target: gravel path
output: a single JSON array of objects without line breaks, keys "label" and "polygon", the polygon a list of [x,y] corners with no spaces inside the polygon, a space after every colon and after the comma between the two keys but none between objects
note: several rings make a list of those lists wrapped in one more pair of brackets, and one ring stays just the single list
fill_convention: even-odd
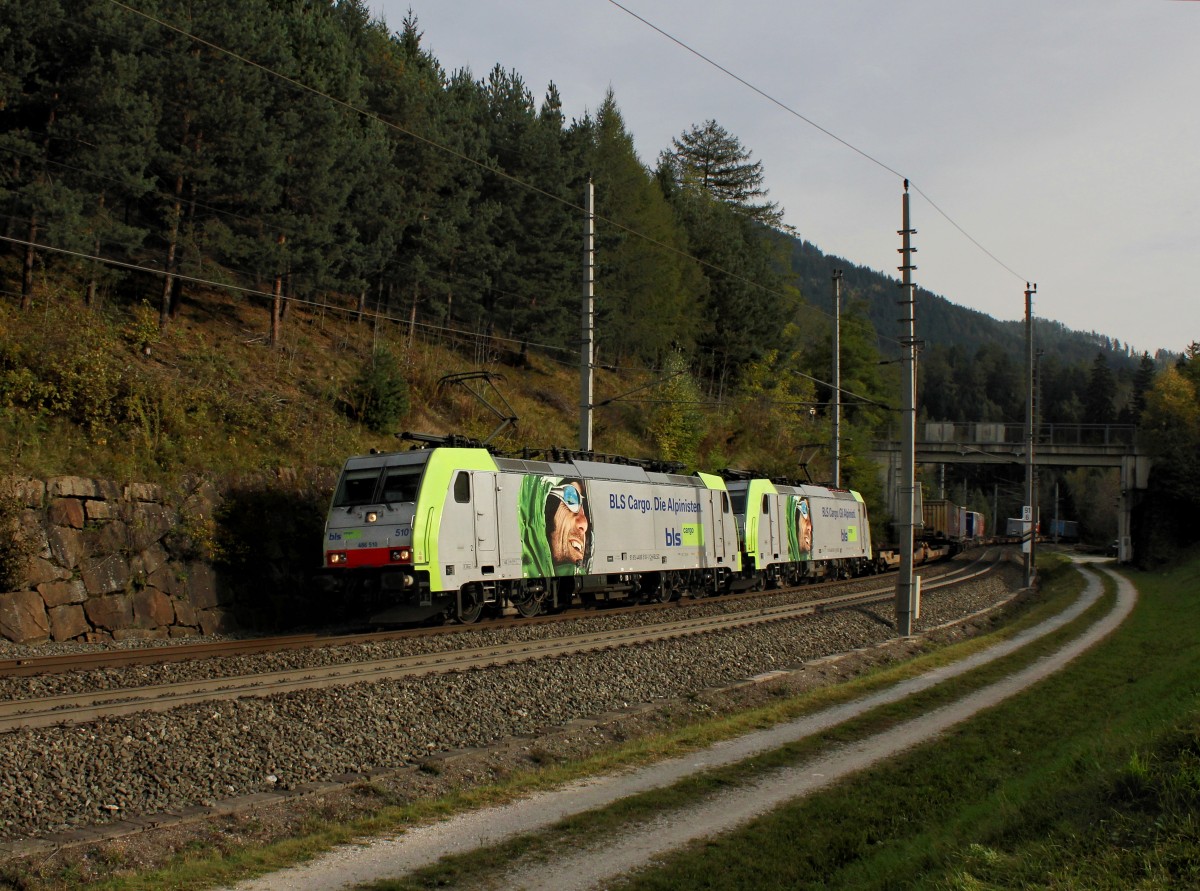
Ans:
[{"label": "gravel path", "polygon": [[[884,703],[896,701],[1007,654],[1071,621],[1097,600],[1103,590],[1097,575],[1087,570],[1088,586],[1080,600],[1065,612],[1007,642],[959,662],[851,703],[781,726],[724,743],[703,752],[664,762],[632,773],[596,778],[504,807],[463,814],[448,821],[414,829],[397,838],[343,847],[307,864],[237,885],[235,891],[317,891],[394,877],[436,861],[441,856],[465,852],[554,824],[558,820],[649,789],[666,786],[689,774],[738,761],[824,730]],[[954,703],[803,765],[770,773],[751,786],[734,789],[684,812],[665,815],[652,827],[640,826],[601,847],[573,854],[550,863],[518,867],[506,875],[490,877],[489,887],[559,890],[593,888],[692,841],[736,827],[780,805],[926,741],[979,712],[1023,690],[1062,667],[1113,631],[1133,607],[1137,593],[1126,579],[1116,575],[1119,597],[1116,609],[1057,654]]]}]

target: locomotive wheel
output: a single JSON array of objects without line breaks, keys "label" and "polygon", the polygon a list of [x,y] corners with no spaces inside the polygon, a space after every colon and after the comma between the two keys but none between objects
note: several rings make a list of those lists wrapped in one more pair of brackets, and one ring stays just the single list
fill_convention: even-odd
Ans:
[{"label": "locomotive wheel", "polygon": [[683,593],[683,586],[680,578],[676,573],[668,572],[662,575],[657,589],[655,593],[655,598],[658,602],[667,603],[679,600]]},{"label": "locomotive wheel", "polygon": [[536,593],[526,582],[515,583],[509,598],[521,617],[531,618],[541,613],[546,590],[545,586],[536,584],[532,587],[540,588],[540,593]]},{"label": "locomotive wheel", "polygon": [[463,624],[473,624],[479,620],[484,605],[482,589],[477,585],[465,585],[460,591],[461,605],[457,618]]}]

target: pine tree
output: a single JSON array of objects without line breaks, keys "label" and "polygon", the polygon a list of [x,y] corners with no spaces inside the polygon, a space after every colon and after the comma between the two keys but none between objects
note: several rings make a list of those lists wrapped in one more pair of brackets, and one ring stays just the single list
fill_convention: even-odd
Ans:
[{"label": "pine tree", "polygon": [[1084,399],[1084,422],[1091,424],[1111,424],[1115,418],[1114,399],[1116,391],[1116,383],[1104,352],[1102,351],[1096,354]]},{"label": "pine tree", "polygon": [[[163,272],[159,302],[159,325],[165,330],[183,295],[181,274],[202,275],[214,252],[226,246],[233,255],[241,243],[234,228],[239,215],[247,221],[259,210],[261,178],[252,174],[266,145],[267,123],[258,99],[264,88],[264,73],[173,30],[164,32],[160,49],[147,59],[143,89],[153,99],[156,130],[150,170],[156,178],[155,205],[147,210],[152,242],[162,255],[154,264]],[[272,30],[263,28],[262,0],[253,0],[234,14],[205,4],[168,7],[163,13],[177,26],[216,45],[247,51],[254,45],[266,65],[280,40]],[[250,189],[244,192],[236,179],[239,170],[251,170],[244,180]]]},{"label": "pine tree", "polygon": [[[381,305],[398,309],[408,318],[410,342],[420,324],[470,324],[482,316],[478,296],[493,270],[486,227],[495,214],[481,202],[484,170],[464,158],[487,162],[488,120],[481,89],[466,70],[449,78],[434,57],[420,44],[423,36],[411,12],[390,46],[376,63],[379,73],[370,75],[373,109],[399,128],[388,133],[390,163],[385,177],[374,176],[367,189],[380,188],[367,202],[377,205],[377,288]],[[449,146],[454,154],[436,148],[434,143]]]},{"label": "pine tree", "polygon": [[80,212],[82,198],[60,180],[59,147],[55,140],[57,120],[70,96],[64,95],[78,63],[77,55],[81,48],[65,37],[70,25],[62,4],[54,0],[41,4],[37,0],[13,0],[0,6],[0,142],[3,170],[0,176],[0,197],[5,200],[6,234],[22,240],[21,309],[28,309],[32,304],[33,278],[38,257],[35,245],[43,242],[47,227],[57,224],[60,231],[70,231]]},{"label": "pine tree", "polygon": [[[333,7],[292,0],[293,8],[286,11],[282,24],[285,41],[278,67],[296,71],[298,80],[328,97],[308,100],[293,87],[284,84],[266,95],[275,151],[270,172],[275,189],[272,203],[264,207],[266,241],[264,255],[274,260],[272,288],[271,344],[279,342],[285,296],[304,295],[336,285],[347,251],[357,243],[356,232],[345,223],[349,218],[348,200],[360,181],[377,177],[370,156],[377,134],[361,116],[341,107],[340,102],[359,108],[365,104],[365,83],[359,57],[355,52],[356,27],[361,27],[361,12],[343,17]],[[279,248],[271,252],[271,242]]]},{"label": "pine tree", "polygon": [[1131,420],[1135,424],[1139,423],[1146,407],[1146,395],[1152,387],[1157,373],[1157,366],[1153,359],[1149,356],[1148,352],[1144,352],[1134,377],[1133,388]]},{"label": "pine tree", "polygon": [[702,191],[684,188],[675,191],[673,201],[677,215],[686,232],[688,252],[700,260],[706,285],[695,292],[698,298],[689,312],[702,323],[696,329],[697,358],[702,372],[720,397],[737,381],[741,368],[780,346],[785,323],[792,318],[800,301],[797,291],[780,273],[780,259],[762,227],[746,216]]},{"label": "pine tree", "polygon": [[782,212],[776,203],[763,201],[768,193],[763,187],[764,177],[761,161],[751,161],[751,152],[742,146],[737,138],[711,119],[700,125],[696,125],[672,141],[673,151],[665,160],[665,168],[680,186],[700,189],[764,225],[778,228],[782,219]]},{"label": "pine tree", "polygon": [[518,128],[510,135],[520,156],[510,160],[509,170],[520,179],[536,187],[508,192],[517,216],[512,230],[511,261],[498,275],[503,289],[512,293],[503,303],[509,307],[511,332],[521,338],[523,350],[527,338],[558,345],[574,344],[578,337],[578,319],[582,217],[572,209],[581,204],[584,173],[572,154],[572,147],[564,128],[561,102],[556,87],[551,83],[539,111],[531,118],[522,102]]},{"label": "pine tree", "polygon": [[502,208],[485,188],[489,175],[481,165],[489,158],[490,123],[487,102],[482,86],[472,78],[469,70],[460,70],[450,77],[445,90],[445,103],[438,122],[441,141],[454,149],[460,158],[443,156],[444,164],[433,166],[435,174],[431,181],[435,188],[430,216],[431,233],[437,239],[426,243],[425,251],[432,251],[437,261],[430,266],[438,272],[439,309],[452,326],[475,332],[485,331],[492,324],[490,291],[502,259],[495,235]]},{"label": "pine tree", "polygon": [[[151,194],[154,184],[149,168],[153,150],[154,111],[152,101],[138,89],[144,62],[128,50],[94,47],[78,80],[77,95],[81,101],[58,121],[64,147],[71,147],[66,159],[81,200],[77,219],[52,238],[56,244],[72,247],[90,255],[126,257],[141,247],[149,231],[136,212],[139,203]],[[98,301],[100,284],[122,279],[121,271],[95,263],[87,263],[85,300],[90,306]],[[89,29],[90,40],[95,41],[95,30]]]}]

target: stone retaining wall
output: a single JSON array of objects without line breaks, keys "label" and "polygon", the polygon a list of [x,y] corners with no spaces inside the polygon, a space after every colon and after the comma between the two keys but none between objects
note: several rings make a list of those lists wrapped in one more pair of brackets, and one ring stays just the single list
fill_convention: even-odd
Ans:
[{"label": "stone retaining wall", "polygon": [[19,511],[17,535],[30,544],[22,588],[0,594],[0,637],[19,643],[78,640],[87,642],[192,636],[233,630],[231,595],[208,560],[213,513],[220,501],[213,483],[193,480],[176,494],[156,485],[135,483],[126,485],[78,477],[60,477],[47,480],[9,479],[1,488],[15,496]]}]

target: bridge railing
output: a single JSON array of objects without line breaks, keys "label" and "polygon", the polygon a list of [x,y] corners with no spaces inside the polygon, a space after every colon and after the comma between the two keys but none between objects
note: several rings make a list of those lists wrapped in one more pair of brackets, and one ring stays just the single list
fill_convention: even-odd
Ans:
[{"label": "bridge railing", "polygon": [[[919,441],[926,443],[968,443],[978,445],[1023,445],[1026,440],[1024,424],[976,422],[926,422],[917,430]],[[1068,446],[1112,446],[1133,447],[1136,429],[1133,425],[1065,424],[1039,424],[1037,430],[1036,443],[1045,445]]]},{"label": "bridge railing", "polygon": [[1136,429],[1133,425],[1064,425],[1044,424],[1039,426],[1039,443],[1068,446],[1077,445],[1134,446]]}]

